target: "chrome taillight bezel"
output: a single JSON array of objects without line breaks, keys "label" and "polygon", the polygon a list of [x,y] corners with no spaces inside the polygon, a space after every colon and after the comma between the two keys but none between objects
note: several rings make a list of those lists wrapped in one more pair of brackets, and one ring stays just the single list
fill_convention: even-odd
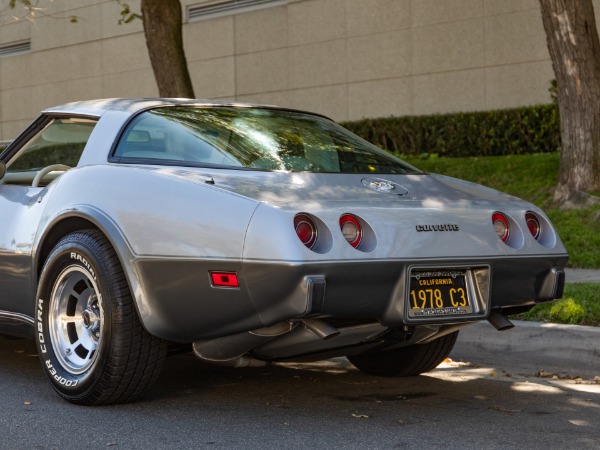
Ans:
[{"label": "chrome taillight bezel", "polygon": [[[318,228],[316,223],[309,214],[303,213],[297,213],[294,218],[294,227],[297,236],[300,241],[309,249],[313,249],[317,243],[318,239]],[[304,233],[308,233],[306,237]]]},{"label": "chrome taillight bezel", "polygon": [[541,222],[539,218],[536,214],[531,211],[527,211],[525,214],[525,220],[527,228],[533,238],[537,241],[540,239],[542,232],[542,227]]},{"label": "chrome taillight bezel", "polygon": [[[500,240],[505,243],[509,240],[511,231],[510,228],[510,222],[507,215],[497,211],[491,214],[492,224],[497,235]],[[503,227],[503,231],[499,232],[500,227]]]},{"label": "chrome taillight bezel", "polygon": [[[358,218],[352,214],[348,213],[344,213],[339,220],[340,229],[346,241],[354,248],[358,248],[362,241],[363,237],[363,228]],[[353,227],[356,232],[356,236],[350,239],[349,238],[350,233],[349,232]],[[346,228],[347,232],[344,232]]]}]

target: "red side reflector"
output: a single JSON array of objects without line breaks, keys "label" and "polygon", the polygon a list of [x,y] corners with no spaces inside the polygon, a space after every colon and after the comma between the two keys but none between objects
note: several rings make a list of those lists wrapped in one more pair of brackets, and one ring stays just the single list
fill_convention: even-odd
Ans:
[{"label": "red side reflector", "polygon": [[213,287],[239,287],[239,284],[237,274],[234,272],[210,272],[211,280]]}]

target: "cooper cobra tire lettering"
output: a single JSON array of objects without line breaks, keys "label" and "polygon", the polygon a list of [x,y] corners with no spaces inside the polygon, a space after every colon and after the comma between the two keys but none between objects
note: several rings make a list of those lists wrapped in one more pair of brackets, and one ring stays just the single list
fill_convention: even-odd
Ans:
[{"label": "cooper cobra tire lettering", "polygon": [[36,318],[37,318],[37,329],[39,349],[43,355],[44,354],[47,353],[43,331],[42,313],[44,300],[40,299],[38,301],[38,306]]},{"label": "cooper cobra tire lettering", "polygon": [[78,382],[78,380],[69,380],[65,378],[58,375],[56,370],[53,366],[50,360],[46,360],[46,366],[50,374],[58,383],[67,387],[73,387],[77,386]]}]

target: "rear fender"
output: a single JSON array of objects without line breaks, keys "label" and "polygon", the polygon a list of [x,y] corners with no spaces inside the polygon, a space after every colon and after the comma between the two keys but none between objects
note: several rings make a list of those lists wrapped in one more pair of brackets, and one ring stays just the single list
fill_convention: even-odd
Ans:
[{"label": "rear fender", "polygon": [[34,262],[35,284],[37,285],[45,260],[56,243],[65,235],[78,230],[89,228],[97,228],[107,237],[116,253],[127,280],[140,319],[145,328],[152,334],[152,326],[151,321],[152,315],[141,284],[133,268],[134,254],[130,245],[118,225],[104,212],[90,205],[77,205],[56,214],[45,226],[43,232],[38,234],[34,243],[34,253],[33,258]]}]

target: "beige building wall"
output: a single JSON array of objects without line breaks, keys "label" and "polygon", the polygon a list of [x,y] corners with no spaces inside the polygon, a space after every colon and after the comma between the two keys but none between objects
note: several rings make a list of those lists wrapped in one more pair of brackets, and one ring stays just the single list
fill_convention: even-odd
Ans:
[{"label": "beige building wall", "polygon": [[[548,86],[553,75],[537,0],[280,0],[279,5],[245,13],[195,21],[184,21],[184,38],[189,67],[197,97],[226,99],[273,104],[316,111],[342,121],[362,118],[494,109],[549,102]],[[158,95],[146,49],[141,21],[118,26],[120,7],[114,0],[40,0],[46,10],[33,21],[14,19],[21,11],[0,8],[0,45],[31,39],[31,53],[0,58],[0,140],[10,140],[44,108],[65,102],[92,98],[154,96]],[[215,3],[215,0],[181,0],[184,6]],[[139,0],[128,1],[139,12]],[[77,23],[70,23],[70,16],[77,16]]]}]

